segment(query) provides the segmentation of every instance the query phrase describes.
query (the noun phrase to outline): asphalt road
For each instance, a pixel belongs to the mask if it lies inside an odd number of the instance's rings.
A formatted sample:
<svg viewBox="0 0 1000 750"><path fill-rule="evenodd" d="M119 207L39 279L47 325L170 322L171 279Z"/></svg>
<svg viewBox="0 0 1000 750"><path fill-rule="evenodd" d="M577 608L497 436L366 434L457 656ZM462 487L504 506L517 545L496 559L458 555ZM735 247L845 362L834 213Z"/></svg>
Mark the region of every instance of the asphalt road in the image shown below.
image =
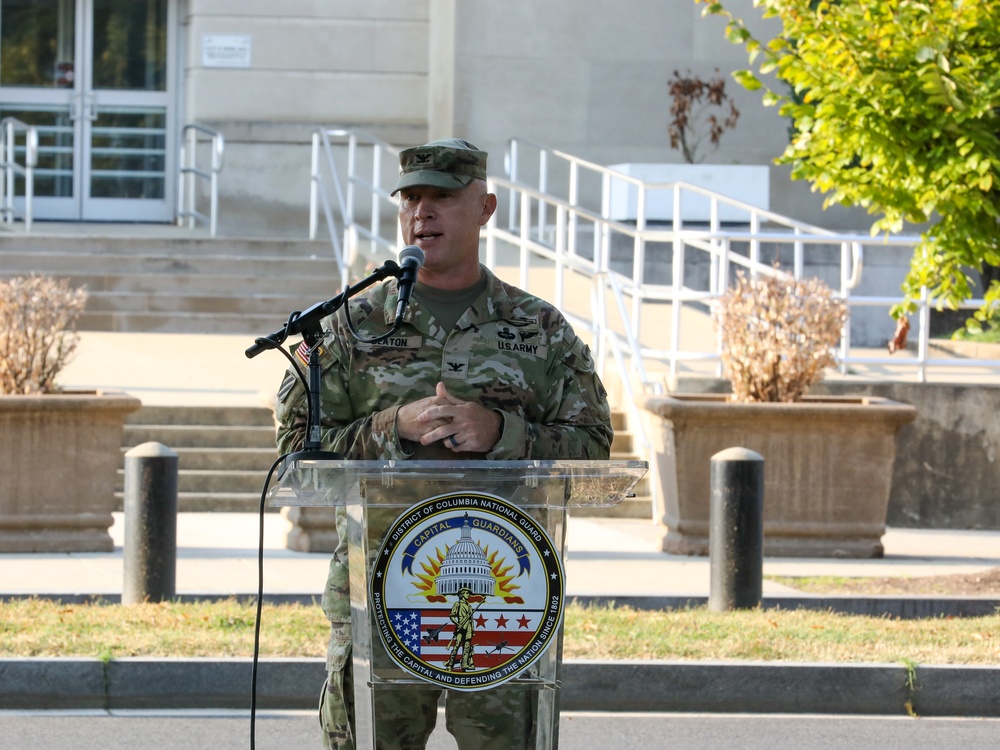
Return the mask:
<svg viewBox="0 0 1000 750"><path fill-rule="evenodd" d="M855 750L941 750L995 747L1000 731L1000 719L916 719L904 717L563 712L560 728L560 746L565 749L626 748L633 750L672 748L707 750L814 750L851 748ZM134 750L244 750L250 746L248 712L206 711L34 712L0 712L0 750ZM256 746L259 750L320 748L313 712L265 712L258 714ZM455 750L455 744L443 730L443 716L427 750Z"/></svg>

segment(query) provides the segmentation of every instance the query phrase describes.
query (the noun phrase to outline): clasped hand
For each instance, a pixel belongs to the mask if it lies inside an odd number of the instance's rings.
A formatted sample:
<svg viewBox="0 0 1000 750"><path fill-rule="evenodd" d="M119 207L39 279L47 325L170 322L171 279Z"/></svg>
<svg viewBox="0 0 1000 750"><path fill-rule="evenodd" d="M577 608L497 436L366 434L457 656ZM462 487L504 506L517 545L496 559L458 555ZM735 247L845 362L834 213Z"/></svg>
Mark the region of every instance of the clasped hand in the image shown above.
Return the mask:
<svg viewBox="0 0 1000 750"><path fill-rule="evenodd" d="M451 395L443 382L438 382L435 395L401 406L397 414L396 426L398 435L405 439L427 445L439 440L455 453L469 452L484 453L492 449L499 439L502 426L502 417L498 413L475 402L464 401Z"/></svg>

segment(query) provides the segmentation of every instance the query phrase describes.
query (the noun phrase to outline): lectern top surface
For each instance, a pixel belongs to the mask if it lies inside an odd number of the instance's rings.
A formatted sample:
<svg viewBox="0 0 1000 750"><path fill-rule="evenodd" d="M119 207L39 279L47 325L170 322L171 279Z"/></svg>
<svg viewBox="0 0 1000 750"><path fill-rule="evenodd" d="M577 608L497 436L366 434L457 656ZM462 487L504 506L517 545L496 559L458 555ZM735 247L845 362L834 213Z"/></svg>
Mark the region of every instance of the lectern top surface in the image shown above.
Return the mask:
<svg viewBox="0 0 1000 750"><path fill-rule="evenodd" d="M433 483L433 492L504 487L503 496L524 496L526 503L567 506L611 506L621 502L646 472L646 461L554 460L504 461L365 461L295 459L283 465L278 482L268 493L270 506L331 506L370 502L365 488L416 486L423 482Z"/></svg>

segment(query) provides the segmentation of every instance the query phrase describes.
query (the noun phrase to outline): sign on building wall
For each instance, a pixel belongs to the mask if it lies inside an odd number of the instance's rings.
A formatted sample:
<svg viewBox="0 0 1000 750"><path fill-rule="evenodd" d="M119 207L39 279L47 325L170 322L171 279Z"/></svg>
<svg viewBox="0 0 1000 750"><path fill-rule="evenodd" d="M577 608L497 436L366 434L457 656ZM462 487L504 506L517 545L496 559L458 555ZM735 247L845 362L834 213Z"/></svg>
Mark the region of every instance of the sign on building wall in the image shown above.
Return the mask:
<svg viewBox="0 0 1000 750"><path fill-rule="evenodd" d="M217 34L202 34L202 66L216 68L251 68L252 35Z"/></svg>

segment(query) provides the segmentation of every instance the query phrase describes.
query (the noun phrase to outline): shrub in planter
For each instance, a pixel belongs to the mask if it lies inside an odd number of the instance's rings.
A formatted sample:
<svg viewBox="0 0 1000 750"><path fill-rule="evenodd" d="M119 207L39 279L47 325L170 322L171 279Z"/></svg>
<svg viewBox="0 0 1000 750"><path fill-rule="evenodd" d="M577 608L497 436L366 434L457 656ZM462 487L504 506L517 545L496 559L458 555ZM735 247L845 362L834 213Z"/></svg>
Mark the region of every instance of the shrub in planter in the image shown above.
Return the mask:
<svg viewBox="0 0 1000 750"><path fill-rule="evenodd" d="M739 112L726 90L726 80L716 71L715 78L701 77L689 71L684 75L675 70L667 84L671 102L667 129L670 147L681 154L685 163L627 163L611 165L612 169L652 185L680 182L699 187L765 209L769 206L770 182L768 166L734 163L705 163L706 158L718 148L725 132L737 126ZM608 190L610 218L634 222L637 218L638 188L619 179L611 179ZM645 193L645 220L650 221L669 221L674 219L674 189L651 187ZM712 206L709 197L684 188L680 193L680 217L683 221L708 222L712 216ZM717 205L718 221L746 223L751 215L745 209L722 202Z"/></svg>
<svg viewBox="0 0 1000 750"><path fill-rule="evenodd" d="M58 388L57 379L77 346L76 322L86 303L86 291L70 288L67 282L33 275L0 281L0 442L5 448L0 454L0 552L55 552L110 551L114 547L108 531L111 525L117 471L120 463L122 428L127 414L138 409L142 402L122 393L66 391Z"/></svg>
<svg viewBox="0 0 1000 750"><path fill-rule="evenodd" d="M880 557L898 430L917 415L914 407L882 398L808 397L808 391L834 362L832 351L846 319L846 308L822 282L796 280L776 274L749 279L741 276L712 312L720 334L723 361L733 394L678 394L647 398L643 406L656 420L654 436L662 518L667 530L662 542L664 551L685 554L708 554L711 457L730 447L744 447L763 455L765 462L764 516L765 554L773 556L832 557Z"/></svg>
<svg viewBox="0 0 1000 750"><path fill-rule="evenodd" d="M86 304L87 294L84 289L72 289L66 280L57 280L42 276L29 276L0 281L0 394L34 395L55 392L56 378L71 358L79 341L76 324Z"/></svg>
<svg viewBox="0 0 1000 750"><path fill-rule="evenodd" d="M742 402L786 402L799 400L822 378L824 369L835 364L833 352L847 319L847 308L843 301L835 298L831 289L818 279L794 279L779 275L749 278L741 272L736 282L714 307L713 316L722 344L721 357L732 388L734 400Z"/></svg>

